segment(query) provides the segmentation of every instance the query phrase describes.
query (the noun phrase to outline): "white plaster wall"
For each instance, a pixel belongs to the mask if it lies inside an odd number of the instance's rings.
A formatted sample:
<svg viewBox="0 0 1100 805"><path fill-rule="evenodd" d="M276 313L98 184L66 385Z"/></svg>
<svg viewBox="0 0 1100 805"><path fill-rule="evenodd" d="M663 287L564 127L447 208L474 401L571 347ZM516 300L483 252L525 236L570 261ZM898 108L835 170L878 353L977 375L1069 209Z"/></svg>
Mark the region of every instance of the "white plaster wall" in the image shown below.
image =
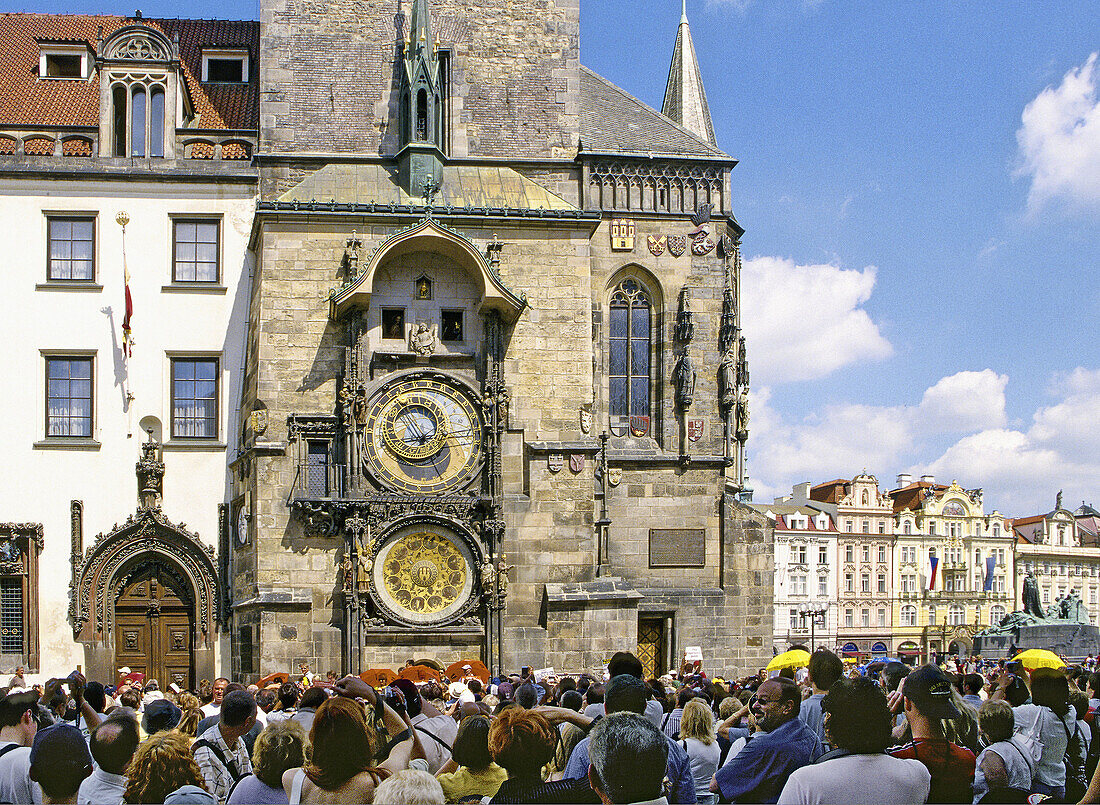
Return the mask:
<svg viewBox="0 0 1100 805"><path fill-rule="evenodd" d="M1 397L0 436L6 467L0 490L0 522L42 522L45 542L40 568L40 636L43 674L64 674L83 661L83 648L74 642L67 615L70 568L70 500L84 501L84 548L135 510L138 498L134 468L144 436L139 421L150 414L160 420L168 440L171 396L168 353L193 351L220 355L219 443L227 446L192 451L165 449L164 511L171 521L186 523L205 543L217 548L217 505L228 500L227 459L236 454L240 380L247 315L250 260L246 247L255 201L252 188L231 185L89 181L66 182L4 178L0 180L0 215L5 315L0 318L0 377L6 392ZM45 365L41 350L94 350L94 438L102 444L98 450L35 449L45 432ZM46 278L46 211L96 212L96 281L104 287L100 292L35 290ZM164 292L161 288L171 282L172 214L221 214L221 271L225 294ZM121 325L124 308L122 232L114 217L121 209L130 215L125 241L134 307L133 323L134 357L122 360ZM124 406L127 388L134 396L131 413Z"/></svg>

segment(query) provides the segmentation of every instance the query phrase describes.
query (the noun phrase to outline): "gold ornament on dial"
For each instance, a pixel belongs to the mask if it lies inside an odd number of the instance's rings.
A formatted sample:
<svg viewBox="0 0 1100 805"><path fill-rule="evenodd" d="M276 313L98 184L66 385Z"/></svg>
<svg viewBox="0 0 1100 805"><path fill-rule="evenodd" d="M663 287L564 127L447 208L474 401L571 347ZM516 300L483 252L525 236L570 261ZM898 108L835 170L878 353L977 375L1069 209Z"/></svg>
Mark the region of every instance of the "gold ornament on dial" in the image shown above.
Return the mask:
<svg viewBox="0 0 1100 805"><path fill-rule="evenodd" d="M473 586L472 564L468 551L457 541L441 531L421 530L413 528L386 543L379 551L372 571L375 588L388 608L402 620L415 623L428 623L442 620L458 612L468 600Z"/></svg>
<svg viewBox="0 0 1100 805"><path fill-rule="evenodd" d="M467 483L479 463L482 426L475 406L465 394L450 384L433 377L415 377L404 379L384 388L370 404L365 424L365 469L384 485L403 491L425 494L439 494L455 490Z"/></svg>

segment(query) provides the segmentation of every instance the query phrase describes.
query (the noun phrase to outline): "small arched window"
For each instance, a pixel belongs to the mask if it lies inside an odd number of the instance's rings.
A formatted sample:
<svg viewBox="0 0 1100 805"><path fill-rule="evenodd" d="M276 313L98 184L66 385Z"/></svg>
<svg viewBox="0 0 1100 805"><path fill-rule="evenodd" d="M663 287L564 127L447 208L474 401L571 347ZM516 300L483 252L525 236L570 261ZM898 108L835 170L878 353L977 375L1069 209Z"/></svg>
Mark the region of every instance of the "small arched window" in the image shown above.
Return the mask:
<svg viewBox="0 0 1100 805"><path fill-rule="evenodd" d="M1000 621L1004 619L1006 612L1005 607L998 605L993 605L990 609L990 624L992 625L1000 623Z"/></svg>
<svg viewBox="0 0 1100 805"><path fill-rule="evenodd" d="M132 90L131 117L131 156L138 157L146 157L146 92L144 87L140 85L135 85Z"/></svg>
<svg viewBox="0 0 1100 805"><path fill-rule="evenodd" d="M428 140L428 104L426 91L422 89L417 92L416 125L415 140L423 142Z"/></svg>
<svg viewBox="0 0 1100 805"><path fill-rule="evenodd" d="M165 104L165 94L163 88L154 85L150 94L149 135L149 157L164 157Z"/></svg>
<svg viewBox="0 0 1100 805"><path fill-rule="evenodd" d="M628 277L618 284L612 292L610 302L609 353L609 424L613 433L623 435L628 432L631 417L649 417L651 389L651 339L652 307L651 298L636 278Z"/></svg>
<svg viewBox="0 0 1100 805"><path fill-rule="evenodd" d="M901 618L902 626L916 626L916 607L912 605L906 605L901 608Z"/></svg>
<svg viewBox="0 0 1100 805"><path fill-rule="evenodd" d="M965 621L965 608L961 605L955 604L950 606L949 611L949 625L962 625Z"/></svg>
<svg viewBox="0 0 1100 805"><path fill-rule="evenodd" d="M112 90L113 117L112 115L113 145L112 153L115 157L127 157L127 105L128 95L125 87L121 85L115 85Z"/></svg>
<svg viewBox="0 0 1100 805"><path fill-rule="evenodd" d="M904 526L904 535L912 535L912 523L909 521L905 521Z"/></svg>

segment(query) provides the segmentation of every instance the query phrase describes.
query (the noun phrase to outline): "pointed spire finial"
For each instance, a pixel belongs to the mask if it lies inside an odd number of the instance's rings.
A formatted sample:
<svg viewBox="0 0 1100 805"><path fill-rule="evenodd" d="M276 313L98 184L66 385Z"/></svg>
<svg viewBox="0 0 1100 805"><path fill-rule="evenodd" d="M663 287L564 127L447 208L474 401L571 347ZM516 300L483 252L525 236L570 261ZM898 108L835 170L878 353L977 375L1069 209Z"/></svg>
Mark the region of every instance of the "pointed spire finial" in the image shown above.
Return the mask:
<svg viewBox="0 0 1100 805"><path fill-rule="evenodd" d="M686 0L682 0L682 14L676 37L662 112L666 116L708 143L716 144L710 113L686 14Z"/></svg>
<svg viewBox="0 0 1100 805"><path fill-rule="evenodd" d="M688 21L686 11L686 0L682 0L682 9L681 24L687 24Z"/></svg>

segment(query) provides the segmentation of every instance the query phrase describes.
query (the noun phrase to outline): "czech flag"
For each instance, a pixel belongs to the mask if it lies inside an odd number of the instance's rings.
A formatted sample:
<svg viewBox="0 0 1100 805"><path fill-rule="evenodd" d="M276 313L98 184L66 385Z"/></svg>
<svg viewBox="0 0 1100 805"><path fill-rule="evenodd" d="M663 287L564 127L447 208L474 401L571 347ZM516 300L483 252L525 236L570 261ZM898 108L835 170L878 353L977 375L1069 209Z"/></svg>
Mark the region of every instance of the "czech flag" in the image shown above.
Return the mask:
<svg viewBox="0 0 1100 805"><path fill-rule="evenodd" d="M926 590L936 590L938 572L939 558L935 556L929 556L926 568Z"/></svg>

